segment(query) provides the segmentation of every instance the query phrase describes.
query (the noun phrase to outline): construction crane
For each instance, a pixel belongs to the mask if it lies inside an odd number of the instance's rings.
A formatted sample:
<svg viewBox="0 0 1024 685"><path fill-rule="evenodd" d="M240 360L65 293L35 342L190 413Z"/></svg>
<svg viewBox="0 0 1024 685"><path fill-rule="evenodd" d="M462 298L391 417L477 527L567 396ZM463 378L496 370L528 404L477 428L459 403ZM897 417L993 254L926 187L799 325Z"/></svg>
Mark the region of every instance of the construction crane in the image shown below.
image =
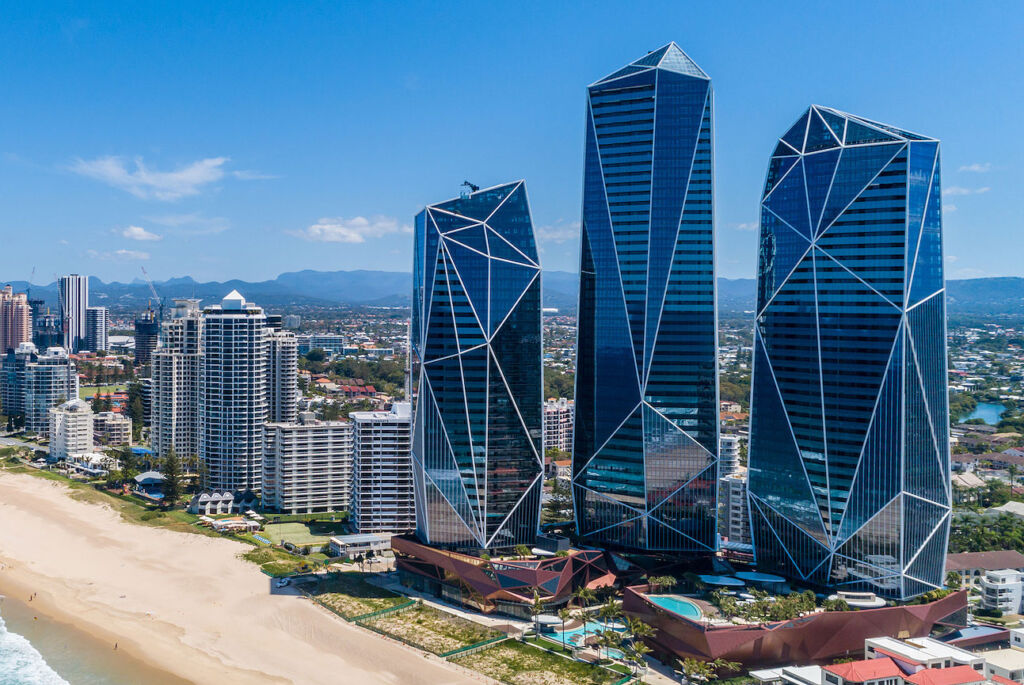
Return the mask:
<svg viewBox="0 0 1024 685"><path fill-rule="evenodd" d="M154 300L158 301L159 307L159 321L162 322L164 314L164 300L160 298L150 277L144 266L140 266L142 272L145 280L152 294Z"/></svg>
<svg viewBox="0 0 1024 685"><path fill-rule="evenodd" d="M31 272L26 288L26 299L31 301L31 293L32 281L33 281L36 268L37 267L33 266Z"/></svg>
<svg viewBox="0 0 1024 685"><path fill-rule="evenodd" d="M467 180L465 180L461 185L469 188L472 193L478 192L480 189L480 187L472 183Z"/></svg>

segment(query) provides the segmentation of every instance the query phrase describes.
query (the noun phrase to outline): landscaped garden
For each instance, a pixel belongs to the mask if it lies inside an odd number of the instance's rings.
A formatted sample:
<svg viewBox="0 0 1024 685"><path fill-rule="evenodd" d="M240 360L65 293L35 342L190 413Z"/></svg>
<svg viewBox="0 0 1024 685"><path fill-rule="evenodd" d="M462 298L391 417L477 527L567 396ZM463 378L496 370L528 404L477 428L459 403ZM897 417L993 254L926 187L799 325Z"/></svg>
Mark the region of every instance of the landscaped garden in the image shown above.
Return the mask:
<svg viewBox="0 0 1024 685"><path fill-rule="evenodd" d="M611 685L622 680L623 675L592 664L571 660L516 641L509 640L475 653L451 660L455 663L510 685Z"/></svg>
<svg viewBox="0 0 1024 685"><path fill-rule="evenodd" d="M457 649L502 636L503 633L423 604L420 604L409 609L384 615L362 624L375 630L400 639L407 643L435 654L444 654Z"/></svg>
<svg viewBox="0 0 1024 685"><path fill-rule="evenodd" d="M321 581L314 592L315 598L345 618L353 618L396 606L409 600L405 597L368 583L364 574L357 572L344 572L331 575L328 579Z"/></svg>

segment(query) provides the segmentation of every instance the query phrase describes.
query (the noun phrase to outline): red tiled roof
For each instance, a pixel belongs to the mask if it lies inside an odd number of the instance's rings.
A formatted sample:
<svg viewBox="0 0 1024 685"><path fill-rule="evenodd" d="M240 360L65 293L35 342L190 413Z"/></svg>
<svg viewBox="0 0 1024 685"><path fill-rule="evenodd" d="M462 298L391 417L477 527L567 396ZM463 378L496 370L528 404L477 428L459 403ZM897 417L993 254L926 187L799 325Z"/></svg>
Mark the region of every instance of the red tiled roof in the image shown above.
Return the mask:
<svg viewBox="0 0 1024 685"><path fill-rule="evenodd" d="M984 675L967 664L955 667L938 669L924 669L912 675L904 677L906 681L918 685L965 685L973 683L983 683L987 680Z"/></svg>
<svg viewBox="0 0 1024 685"><path fill-rule="evenodd" d="M1002 685L1020 685L1015 681L1011 680L1002 676L996 674L992 674L989 679L994 682L999 683Z"/></svg>
<svg viewBox="0 0 1024 685"><path fill-rule="evenodd" d="M861 683L882 678L897 677L903 677L904 673L894 661L888 657L878 658L824 666L823 669L841 677L846 681Z"/></svg>
<svg viewBox="0 0 1024 685"><path fill-rule="evenodd" d="M971 569L995 570L1024 568L1024 554L1013 550L999 550L1001 551L972 552L949 554L946 559L946 570L961 571Z"/></svg>

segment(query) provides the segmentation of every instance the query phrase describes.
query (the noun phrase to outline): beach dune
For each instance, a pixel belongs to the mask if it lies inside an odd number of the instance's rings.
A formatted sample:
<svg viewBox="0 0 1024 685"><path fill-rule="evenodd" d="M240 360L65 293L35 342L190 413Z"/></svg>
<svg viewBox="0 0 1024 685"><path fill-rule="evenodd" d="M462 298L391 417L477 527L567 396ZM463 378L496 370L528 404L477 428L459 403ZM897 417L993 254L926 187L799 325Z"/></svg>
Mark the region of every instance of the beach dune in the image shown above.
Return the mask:
<svg viewBox="0 0 1024 685"><path fill-rule="evenodd" d="M193 683L334 683L447 684L480 682L440 660L423 655L348 624L298 596L271 594L271 580L237 556L248 547L234 541L129 524L109 507L73 500L64 485L23 474L0 473L0 594L23 602L34 592L33 611L72 624L164 672Z"/></svg>

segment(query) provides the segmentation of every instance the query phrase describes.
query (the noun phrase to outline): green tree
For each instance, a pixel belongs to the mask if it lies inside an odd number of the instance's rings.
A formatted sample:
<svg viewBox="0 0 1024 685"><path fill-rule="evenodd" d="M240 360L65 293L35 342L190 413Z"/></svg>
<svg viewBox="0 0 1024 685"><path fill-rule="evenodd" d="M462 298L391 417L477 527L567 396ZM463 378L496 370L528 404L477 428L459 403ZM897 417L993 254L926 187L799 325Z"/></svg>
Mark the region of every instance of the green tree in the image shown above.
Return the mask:
<svg viewBox="0 0 1024 685"><path fill-rule="evenodd" d="M530 548L524 544L516 545L515 550L516 555L520 558L525 558L530 556L531 552Z"/></svg>
<svg viewBox="0 0 1024 685"><path fill-rule="evenodd" d="M164 478L163 489L163 505L168 508L173 508L177 503L181 495L181 483L180 464L179 459L172 446L163 462L163 474Z"/></svg>
<svg viewBox="0 0 1024 685"><path fill-rule="evenodd" d="M573 617L573 611L566 607L564 607L558 610L558 615L561 620L562 624L562 631L561 633L563 650L565 647L565 623Z"/></svg>
<svg viewBox="0 0 1024 685"><path fill-rule="evenodd" d="M138 473L138 461L132 449L128 446L123 446L118 453L118 459L120 463L121 482L130 482Z"/></svg>
<svg viewBox="0 0 1024 685"><path fill-rule="evenodd" d="M962 579L959 573L951 570L946 573L945 580L945 585L951 589L960 590L962 583Z"/></svg>
<svg viewBox="0 0 1024 685"><path fill-rule="evenodd" d="M539 625L539 616L545 611L545 603L541 598L537 589L534 589L533 596L533 600L530 607L530 611L531 615L534 619L535 625L535 632L538 636L540 634Z"/></svg>

